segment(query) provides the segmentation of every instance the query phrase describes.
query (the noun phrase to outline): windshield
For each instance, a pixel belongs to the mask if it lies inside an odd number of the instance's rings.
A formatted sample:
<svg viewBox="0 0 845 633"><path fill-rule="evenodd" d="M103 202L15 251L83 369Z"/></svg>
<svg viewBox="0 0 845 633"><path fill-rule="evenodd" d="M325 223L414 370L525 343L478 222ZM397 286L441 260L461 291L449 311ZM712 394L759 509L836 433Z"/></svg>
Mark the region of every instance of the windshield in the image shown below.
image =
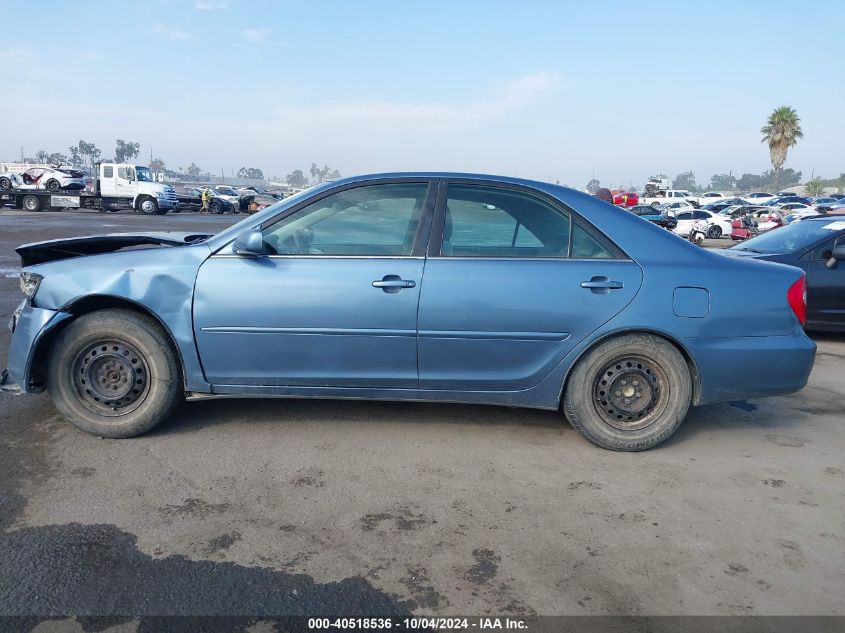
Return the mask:
<svg viewBox="0 0 845 633"><path fill-rule="evenodd" d="M137 180L144 182L153 182L154 180L151 170L149 168L138 166L136 168L136 172Z"/></svg>
<svg viewBox="0 0 845 633"><path fill-rule="evenodd" d="M747 240L732 248L736 250L764 253L792 253L811 246L816 242L825 238L835 237L839 233L845 232L845 220L822 221L808 220L797 222Z"/></svg>

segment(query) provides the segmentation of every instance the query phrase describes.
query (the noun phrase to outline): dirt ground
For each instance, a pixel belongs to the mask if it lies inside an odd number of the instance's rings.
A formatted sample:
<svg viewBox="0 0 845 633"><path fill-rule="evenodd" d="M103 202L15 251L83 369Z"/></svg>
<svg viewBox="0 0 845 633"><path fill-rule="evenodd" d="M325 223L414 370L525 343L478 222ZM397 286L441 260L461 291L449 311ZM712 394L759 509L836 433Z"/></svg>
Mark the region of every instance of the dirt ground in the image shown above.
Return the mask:
<svg viewBox="0 0 845 633"><path fill-rule="evenodd" d="M845 615L845 336L822 336L809 387L792 396L694 408L678 433L658 449L636 454L610 453L586 443L557 413L477 406L301 400L237 400L183 404L171 421L147 435L133 440L100 440L63 423L46 395L0 397L0 614L93 613L235 613L600 614L833 614ZM236 217L34 214L0 211L0 317L5 318L19 301L16 244L78 234L130 231L142 227L220 230ZM5 361L9 333L0 330L0 362Z"/></svg>

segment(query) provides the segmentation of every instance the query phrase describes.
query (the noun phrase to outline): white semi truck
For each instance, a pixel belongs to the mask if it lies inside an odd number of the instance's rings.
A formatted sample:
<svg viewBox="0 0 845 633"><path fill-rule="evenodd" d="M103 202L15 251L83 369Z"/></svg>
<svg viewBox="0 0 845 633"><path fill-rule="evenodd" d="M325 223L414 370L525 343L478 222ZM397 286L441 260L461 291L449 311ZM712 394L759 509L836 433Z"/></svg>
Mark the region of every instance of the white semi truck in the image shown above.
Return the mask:
<svg viewBox="0 0 845 633"><path fill-rule="evenodd" d="M20 185L12 189L0 191L0 207L8 205L31 211L39 211L69 209L95 209L101 211L110 211L128 209L147 214L164 214L175 208L178 203L176 193L172 186L155 181L151 170L144 166L118 163L97 163L95 167L92 191L45 189L30 185Z"/></svg>

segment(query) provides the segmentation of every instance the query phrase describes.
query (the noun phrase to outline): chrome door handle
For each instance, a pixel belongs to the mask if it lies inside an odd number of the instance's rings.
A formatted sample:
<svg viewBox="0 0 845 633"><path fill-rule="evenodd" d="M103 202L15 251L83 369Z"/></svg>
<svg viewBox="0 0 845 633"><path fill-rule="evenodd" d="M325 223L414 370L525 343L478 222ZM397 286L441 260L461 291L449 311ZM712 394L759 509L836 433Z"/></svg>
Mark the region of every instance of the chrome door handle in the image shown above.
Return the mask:
<svg viewBox="0 0 845 633"><path fill-rule="evenodd" d="M611 289L619 289L623 288L623 282L610 280L604 276L594 276L588 281L584 281L580 284L582 288L590 289L593 293L602 294L608 293Z"/></svg>
<svg viewBox="0 0 845 633"><path fill-rule="evenodd" d="M391 293L395 293L404 288L414 288L416 285L415 281L411 280L405 280L396 275L386 275L380 280L373 281L372 286L376 288L381 288L384 292Z"/></svg>

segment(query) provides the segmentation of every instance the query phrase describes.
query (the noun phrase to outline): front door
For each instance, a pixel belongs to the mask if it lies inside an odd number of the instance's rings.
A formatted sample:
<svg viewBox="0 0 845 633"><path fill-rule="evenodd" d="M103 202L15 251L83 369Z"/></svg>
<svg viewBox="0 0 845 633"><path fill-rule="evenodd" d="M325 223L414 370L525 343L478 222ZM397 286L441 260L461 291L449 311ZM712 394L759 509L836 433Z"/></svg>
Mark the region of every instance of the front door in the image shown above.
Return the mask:
<svg viewBox="0 0 845 633"><path fill-rule="evenodd" d="M196 283L194 306L194 322L197 345L208 381L216 385L414 388L418 387L416 332L417 309L425 261L425 244L430 224L429 181L400 181L337 189L263 228L264 242L272 254L262 257L236 256L229 245L206 261L200 269Z"/></svg>
<svg viewBox="0 0 845 633"><path fill-rule="evenodd" d="M124 165L117 165L114 182L115 190L118 197L124 196L129 197L134 196L136 186L135 182L136 178L134 166Z"/></svg>
<svg viewBox="0 0 845 633"><path fill-rule="evenodd" d="M620 312L636 296L643 275L639 266L624 256L615 246L560 205L519 189L492 185L450 183L444 202L441 196L435 225L443 238L436 246L433 230L419 310L419 368L421 389L514 391L528 389L540 383L568 353L591 332Z"/></svg>

